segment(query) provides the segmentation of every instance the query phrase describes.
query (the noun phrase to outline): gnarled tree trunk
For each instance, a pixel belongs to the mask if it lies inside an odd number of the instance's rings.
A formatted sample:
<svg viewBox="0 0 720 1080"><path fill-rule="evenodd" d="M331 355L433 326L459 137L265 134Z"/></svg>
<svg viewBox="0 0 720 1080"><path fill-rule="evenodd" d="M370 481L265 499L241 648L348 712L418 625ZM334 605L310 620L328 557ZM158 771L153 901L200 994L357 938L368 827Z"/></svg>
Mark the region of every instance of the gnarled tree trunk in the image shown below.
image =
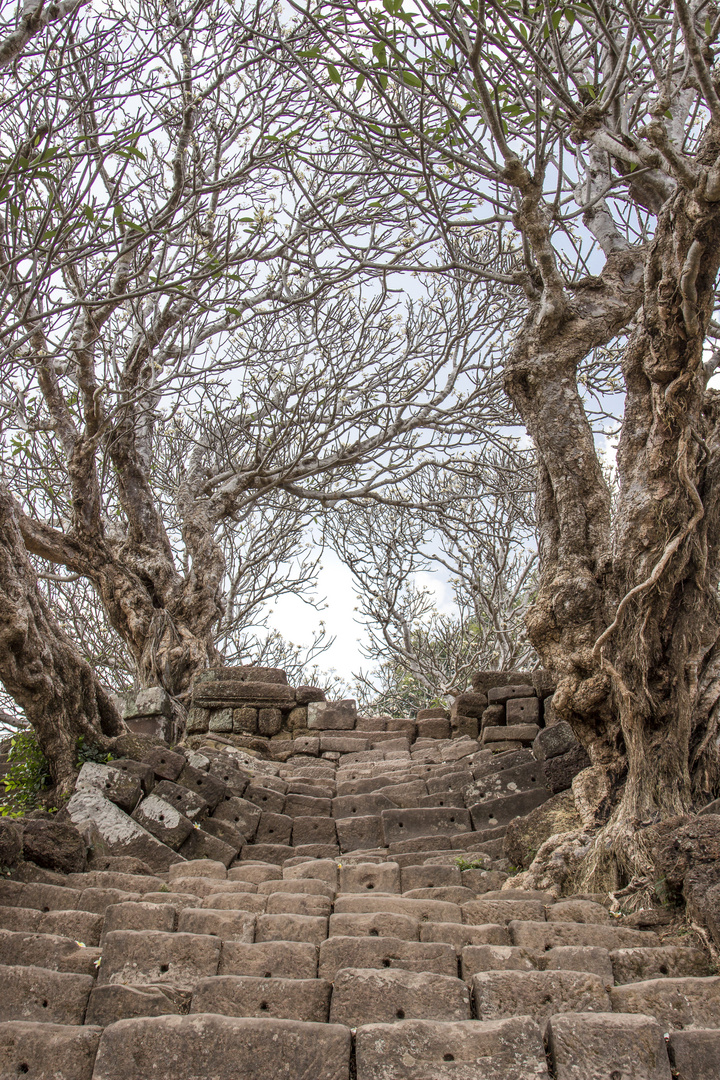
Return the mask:
<svg viewBox="0 0 720 1080"><path fill-rule="evenodd" d="M56 621L38 591L35 571L28 557L18 523L16 507L6 490L0 486L0 678L6 690L23 709L37 736L39 745L48 761L59 794L72 791L79 736L89 745L109 750L113 738L125 729L108 693L96 679L89 665Z"/></svg>

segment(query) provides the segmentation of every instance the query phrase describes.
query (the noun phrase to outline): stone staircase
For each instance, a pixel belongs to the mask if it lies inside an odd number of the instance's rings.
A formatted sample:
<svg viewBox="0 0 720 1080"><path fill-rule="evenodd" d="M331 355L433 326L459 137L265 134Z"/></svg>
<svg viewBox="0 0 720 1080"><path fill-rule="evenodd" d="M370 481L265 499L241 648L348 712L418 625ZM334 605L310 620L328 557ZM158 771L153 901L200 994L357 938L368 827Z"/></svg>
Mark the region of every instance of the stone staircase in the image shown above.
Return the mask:
<svg viewBox="0 0 720 1080"><path fill-rule="evenodd" d="M350 730L317 727L286 745L280 761L256 757L210 730L185 747L144 746L111 765L85 764L68 812L93 848L92 865L110 867L60 875L25 862L11 878L0 878L0 1080L381 1080L717 1080L720 1075L720 983L703 951L666 932L611 913L607 895L565 897L515 890L502 845L509 822L542 806L557 788L558 760L575 752L564 731L547 727L534 744L494 752L452 719L455 739L419 735L414 722L369 718ZM338 709L314 710L337 725Z"/></svg>

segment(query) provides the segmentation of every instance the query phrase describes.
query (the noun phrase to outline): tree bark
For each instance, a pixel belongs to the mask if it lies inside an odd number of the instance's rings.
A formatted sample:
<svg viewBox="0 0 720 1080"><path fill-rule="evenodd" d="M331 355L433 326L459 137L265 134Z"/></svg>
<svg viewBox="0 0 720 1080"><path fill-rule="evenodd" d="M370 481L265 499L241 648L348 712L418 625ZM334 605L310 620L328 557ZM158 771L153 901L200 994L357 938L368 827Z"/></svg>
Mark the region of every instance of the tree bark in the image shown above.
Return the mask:
<svg viewBox="0 0 720 1080"><path fill-rule="evenodd" d="M692 191L679 186L663 208L652 244L631 272L630 252L610 256L591 296L570 299L554 319L541 304L531 315L506 370L506 387L538 448L541 585L528 619L529 635L544 664L557 672L559 682L554 704L587 748L594 768L574 785L588 826L603 826L595 845L610 851L618 882L646 867L635 837L639 826L678 815L716 795L720 787L718 744L720 701L720 488L720 395L708 389L702 357L720 263L720 204L704 198L701 182ZM577 385L578 364L591 348L615 336L635 318L635 325L623 358L626 404L617 461L619 495L612 522L609 497ZM710 131L697 157L707 169L718 157L718 140Z"/></svg>
<svg viewBox="0 0 720 1080"><path fill-rule="evenodd" d="M49 764L53 780L60 795L72 791L76 771L77 741L82 736L87 744L103 750L112 746L112 739L124 730L120 717L108 693L96 679L90 667L56 621L38 591L35 571L28 557L19 526L16 507L7 491L0 486L0 678L6 690L23 709L37 736L39 745Z"/></svg>

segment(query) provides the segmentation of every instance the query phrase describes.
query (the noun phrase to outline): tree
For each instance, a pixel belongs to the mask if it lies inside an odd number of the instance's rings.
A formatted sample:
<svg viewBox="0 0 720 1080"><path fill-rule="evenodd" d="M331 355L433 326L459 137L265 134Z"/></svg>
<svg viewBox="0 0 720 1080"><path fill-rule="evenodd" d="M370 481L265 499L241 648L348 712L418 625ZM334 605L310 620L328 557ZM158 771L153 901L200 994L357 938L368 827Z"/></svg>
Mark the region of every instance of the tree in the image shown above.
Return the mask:
<svg viewBox="0 0 720 1080"><path fill-rule="evenodd" d="M307 508L351 498L381 499L381 491L424 467L423 452L447 453L468 439L467 411L477 408L490 427L501 420L494 395L481 396L476 344L485 310L478 290L419 280L411 298L397 294L390 279L397 228L377 196L382 184L377 172L365 174L351 138L331 157L326 116L279 42L264 44L275 10L270 2L186 4L149 2L98 11L76 7L49 32L24 39L24 50L7 74L0 119L2 209L5 217L0 253L0 352L6 483L23 504L18 520L27 549L46 564L90 582L115 633L122 639L142 684L160 684L182 703L198 670L221 661L215 635L226 633L224 592L236 582L219 534L257 508L270 515L286 496Z"/></svg>
<svg viewBox="0 0 720 1080"><path fill-rule="evenodd" d="M375 690L378 708L408 711L442 700L448 702L470 685L472 673L479 669L507 669L534 666L536 661L522 622L533 591L536 556L532 515L531 483L532 455L515 450L485 463L468 461L443 465L411 481L404 505L360 508L350 505L326 517L325 536L352 573L358 592L359 617L368 632L364 656L380 665L375 672L355 674L364 699L371 703ZM431 587L419 585L417 575L434 573L447 580L453 599L453 610L441 612Z"/></svg>
<svg viewBox="0 0 720 1080"><path fill-rule="evenodd" d="M648 6L622 0L529 6L524 0L467 0L369 5L324 2L293 5L307 34L304 52L324 60L295 57L323 88L322 64L338 73L325 97L388 182L387 202L403 199L402 218L417 216L427 241L417 261L482 279L526 294L526 319L503 357L505 390L535 445L538 458L539 589L527 619L531 643L559 681L554 705L586 744L593 765L575 784L576 800L596 839L583 866L603 883L648 867L637 826L686 811L719 791L718 720L720 716L718 570L718 393L707 383L718 361L708 344L720 331L713 319L720 252L720 97L714 54L720 23L714 6L698 0ZM624 399L617 460L618 496L614 508L599 457L593 411L611 412L613 393Z"/></svg>
<svg viewBox="0 0 720 1080"><path fill-rule="evenodd" d="M39 747L49 763L57 794L70 794L75 777L78 741L81 737L94 748L110 749L114 737L122 733L123 725L111 697L98 680L93 670L58 623L37 588L35 572L24 545L17 519L17 509L7 491L0 487L0 578L3 586L0 592L0 677L6 689L23 709L37 736Z"/></svg>

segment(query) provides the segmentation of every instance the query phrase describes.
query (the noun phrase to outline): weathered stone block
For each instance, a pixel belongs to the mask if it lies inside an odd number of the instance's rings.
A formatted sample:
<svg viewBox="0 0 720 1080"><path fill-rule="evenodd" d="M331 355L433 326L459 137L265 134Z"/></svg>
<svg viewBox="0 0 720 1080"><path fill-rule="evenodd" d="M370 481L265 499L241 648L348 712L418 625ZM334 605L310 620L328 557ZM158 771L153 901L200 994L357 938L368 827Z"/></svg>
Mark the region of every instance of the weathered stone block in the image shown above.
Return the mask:
<svg viewBox="0 0 720 1080"><path fill-rule="evenodd" d="M149 985L166 983L182 989L192 989L199 980L217 973L220 954L220 941L214 936L185 933L166 933L155 931L113 931L105 935L102 959L97 984Z"/></svg>
<svg viewBox="0 0 720 1080"><path fill-rule="evenodd" d="M94 986L90 996L86 1016L86 1024L96 1024L104 1028L119 1020L138 1017L150 1017L164 1015L178 1015L183 1011L180 1003L157 987L141 987L118 985Z"/></svg>
<svg viewBox="0 0 720 1080"><path fill-rule="evenodd" d="M250 944L225 941L223 945L220 971L220 975L239 975L266 978L276 978L306 980L315 978L317 974L317 949L315 945L303 942L287 941L272 941Z"/></svg>
<svg viewBox="0 0 720 1080"><path fill-rule="evenodd" d="M142 787L139 779L124 771L116 769L111 766L92 762L85 762L81 768L76 783L75 791L97 791L127 813L132 813L142 796Z"/></svg>
<svg viewBox="0 0 720 1080"><path fill-rule="evenodd" d="M307 1023L290 1020L239 1018L204 1013L185 1016L171 1016L121 1021L104 1030L92 1080L144 1080L157 1073L157 1062L172 1062L172 1080L195 1080L208 1075L208 1051L212 1048L213 1068L218 1076L237 1077L291 1077L295 1080L349 1080L351 1038L349 1029L340 1025Z"/></svg>
<svg viewBox="0 0 720 1080"><path fill-rule="evenodd" d="M538 725L540 720L540 703L538 698L534 697L526 698L514 698L508 701L506 705L506 725L509 727L516 725L523 725L527 724Z"/></svg>
<svg viewBox="0 0 720 1080"><path fill-rule="evenodd" d="M530 1016L537 1022L542 1022L559 1013L574 1012L612 1012L610 1001L602 979L596 975L570 971L494 971L475 974L472 980L477 1015L479 1019L500 1019L512 1016Z"/></svg>
<svg viewBox="0 0 720 1080"><path fill-rule="evenodd" d="M331 984L323 979L308 979L263 978L248 976L220 976L200 982L193 993L191 1013L214 1013L229 1016L271 1018L323 1023L327 1023L330 1003Z"/></svg>
<svg viewBox="0 0 720 1080"><path fill-rule="evenodd" d="M7 1079L26 1074L34 1080L55 1080L59 1077L66 1077L75 1080L91 1080L93 1068L102 1028L94 1026L74 1027L49 1023L15 1022L0 1023L0 1076Z"/></svg>
<svg viewBox="0 0 720 1080"><path fill-rule="evenodd" d="M422 973L400 969L346 969L339 970L335 975L330 1013L331 1022L340 1023L353 1027L366 1023L389 1023L405 1019L425 1019L449 1022L471 1019L470 995L466 984L459 979L441 975Z"/></svg>
<svg viewBox="0 0 720 1080"><path fill-rule="evenodd" d="M154 794L145 798L132 815L139 824L163 843L174 849L178 849L193 830L193 823L170 803Z"/></svg>
<svg viewBox="0 0 720 1080"><path fill-rule="evenodd" d="M76 1025L82 1024L90 992L95 982L90 975L54 972L43 967L0 965L0 1021L21 1021Z"/></svg>
<svg viewBox="0 0 720 1080"><path fill-rule="evenodd" d="M720 1030L693 1030L691 1031L675 1031L670 1034L668 1050L673 1069L673 1076L678 1080L716 1080L720 1073Z"/></svg>
<svg viewBox="0 0 720 1080"><path fill-rule="evenodd" d="M535 692L533 686L527 683L515 685L496 686L488 689L487 694L488 704L505 703L511 700L519 698L526 698L534 696Z"/></svg>
<svg viewBox="0 0 720 1080"><path fill-rule="evenodd" d="M672 1080L671 1072L662 1029L652 1017L584 1012L551 1016L547 1026L546 1038L556 1080L607 1080L612 1077L648 1080Z"/></svg>
<svg viewBox="0 0 720 1080"><path fill-rule="evenodd" d="M261 736L270 737L276 735L281 731L282 725L282 714L281 709L270 707L268 708L260 708L258 712L258 732Z"/></svg>
<svg viewBox="0 0 720 1080"><path fill-rule="evenodd" d="M175 862L180 861L179 856L98 792L83 791L74 793L67 806L71 820L79 829L88 824L93 827L108 853L120 856L133 856L142 860L152 868L163 871Z"/></svg>
<svg viewBox="0 0 720 1080"><path fill-rule="evenodd" d="M352 698L337 702L313 701L308 704L307 727L311 730L351 730L356 726L357 712L356 703Z"/></svg>
<svg viewBox="0 0 720 1080"><path fill-rule="evenodd" d="M209 715L208 730L212 732L225 733L231 733L233 730L233 708L219 708L209 710Z"/></svg>
<svg viewBox="0 0 720 1080"><path fill-rule="evenodd" d="M356 1057L357 1065L357 1080L467 1080L549 1080L542 1038L539 1027L526 1016L482 1024L475 1021L437 1022L426 1020L409 1020L388 1024L363 1025L358 1029Z"/></svg>

